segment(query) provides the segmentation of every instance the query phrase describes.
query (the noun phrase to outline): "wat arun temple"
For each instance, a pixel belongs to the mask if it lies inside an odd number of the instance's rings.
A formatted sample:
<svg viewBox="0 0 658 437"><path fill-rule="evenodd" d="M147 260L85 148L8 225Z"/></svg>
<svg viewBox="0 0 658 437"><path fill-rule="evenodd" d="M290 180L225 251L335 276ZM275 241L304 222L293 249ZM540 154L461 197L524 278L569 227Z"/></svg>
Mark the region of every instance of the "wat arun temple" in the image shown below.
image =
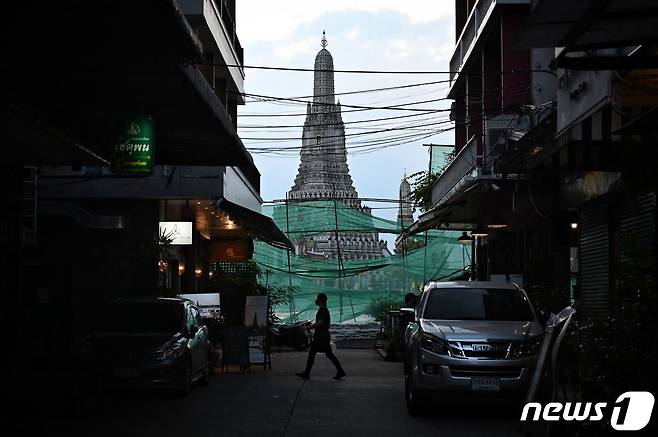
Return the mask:
<svg viewBox="0 0 658 437"><path fill-rule="evenodd" d="M296 178L288 196L291 202L313 200L336 200L367 215L371 215L371 208L362 205L349 172L345 142L345 128L342 118L340 101L335 101L334 82L334 68L332 54L326 49L327 41L323 31L321 49L315 58L313 100L307 104L306 115L302 136L301 160ZM378 232L343 232L320 233L292 237L298 254L312 258L354 260L379 258L390 255L386 242L379 239Z"/></svg>

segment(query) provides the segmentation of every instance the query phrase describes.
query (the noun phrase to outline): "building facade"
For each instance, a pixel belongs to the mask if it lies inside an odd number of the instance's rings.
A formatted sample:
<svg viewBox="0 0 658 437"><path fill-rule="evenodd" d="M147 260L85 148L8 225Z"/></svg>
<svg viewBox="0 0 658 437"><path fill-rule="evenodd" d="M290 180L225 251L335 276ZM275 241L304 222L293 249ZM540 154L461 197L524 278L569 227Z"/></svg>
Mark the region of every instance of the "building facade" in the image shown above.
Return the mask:
<svg viewBox="0 0 658 437"><path fill-rule="evenodd" d="M243 92L243 69L208 68L216 64L242 64L242 49L235 33L233 2L158 2L116 3L107 1L84 5L69 1L46 5L37 13L18 3L9 33L29 28L43 42L45 82L36 70L14 71L2 87L3 104L1 110L4 144L8 145L1 179L11 206L0 214L0 243L3 271L0 288L10 290L22 307L13 325L26 327L24 335L35 340L25 355L33 362L66 364L72 358L95 307L118 297L170 295L216 289L212 266L221 262L247 263L253 250L253 237L284 246L292 244L261 211L260 172L235 131L235 105L242 103L233 91ZM25 63L29 44L18 40L9 45L9 55ZM140 51L124 50L128 47L149 47L148 57Z"/></svg>
<svg viewBox="0 0 658 437"><path fill-rule="evenodd" d="M354 209L370 215L372 211L369 207L362 205L349 172L345 142L345 128L342 119L340 102L335 100L333 62L332 54L326 49L327 41L323 31L322 48L315 57L313 100L307 104L307 112L302 135L301 160L296 178L288 196L290 202L314 200L331 200L344 203ZM385 241L380 240L377 232L342 232L337 225L336 232L323 233L300 236L294 240L297 253L316 258L373 259L385 256L388 252Z"/></svg>
<svg viewBox="0 0 658 437"><path fill-rule="evenodd" d="M655 25L646 17L655 16L657 6L650 0L628 3L620 0L600 3L590 0L574 3L567 0L456 0L457 44L451 60L451 85L449 96L455 99L453 106L456 157L434 183L432 191L432 210L420 216L405 235L448 225L471 231L475 238L472 277L482 280L518 280L531 292L537 305L556 312L569 303L576 306L580 320L623 323L632 319L623 308L649 308L655 300L656 232L656 201L655 152L658 103L655 84L658 66ZM621 18L613 23L604 17L616 14Z"/></svg>

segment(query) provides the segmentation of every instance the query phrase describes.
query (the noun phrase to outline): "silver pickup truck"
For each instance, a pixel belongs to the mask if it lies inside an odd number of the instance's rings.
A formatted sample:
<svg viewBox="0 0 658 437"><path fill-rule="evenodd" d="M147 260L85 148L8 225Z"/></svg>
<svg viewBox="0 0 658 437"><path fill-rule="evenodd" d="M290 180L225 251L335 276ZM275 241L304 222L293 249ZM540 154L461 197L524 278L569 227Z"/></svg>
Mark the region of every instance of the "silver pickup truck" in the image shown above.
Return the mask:
<svg viewBox="0 0 658 437"><path fill-rule="evenodd" d="M414 321L408 324L405 333L405 388L407 408L410 414L414 415L433 397L460 394L470 396L482 394L505 395L525 392L530 381L543 335L543 329L525 292L516 285L487 282L435 282L427 284L414 312Z"/></svg>

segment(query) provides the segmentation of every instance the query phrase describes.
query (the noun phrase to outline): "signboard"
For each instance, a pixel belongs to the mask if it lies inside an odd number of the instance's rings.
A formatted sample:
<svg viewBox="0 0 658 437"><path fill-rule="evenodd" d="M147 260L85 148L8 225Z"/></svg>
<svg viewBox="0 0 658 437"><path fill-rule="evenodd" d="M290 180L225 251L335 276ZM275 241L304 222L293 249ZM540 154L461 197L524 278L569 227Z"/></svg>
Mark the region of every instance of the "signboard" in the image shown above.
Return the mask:
<svg viewBox="0 0 658 437"><path fill-rule="evenodd" d="M250 364L265 364L266 360L266 339L265 335L252 335L248 337L249 351L249 360Z"/></svg>
<svg viewBox="0 0 658 437"><path fill-rule="evenodd" d="M241 327L225 327L223 335L223 343L222 347L223 353L222 362L223 366L235 365L246 366L250 365L250 355L249 350L248 329Z"/></svg>
<svg viewBox="0 0 658 437"><path fill-rule="evenodd" d="M127 175L149 175L152 171L154 158L153 123L151 117L134 117L119 124L112 148L112 170L114 173Z"/></svg>
<svg viewBox="0 0 658 437"><path fill-rule="evenodd" d="M267 296L246 296L245 313L245 326L253 328L265 328L267 324L268 304L268 300Z"/></svg>
<svg viewBox="0 0 658 437"><path fill-rule="evenodd" d="M213 240L210 244L210 262L240 262L249 260L253 252L253 243L247 239L235 239L223 240Z"/></svg>
<svg viewBox="0 0 658 437"><path fill-rule="evenodd" d="M192 245L193 239L193 231L192 222L159 222L159 231L160 235L170 240L171 240L171 245Z"/></svg>

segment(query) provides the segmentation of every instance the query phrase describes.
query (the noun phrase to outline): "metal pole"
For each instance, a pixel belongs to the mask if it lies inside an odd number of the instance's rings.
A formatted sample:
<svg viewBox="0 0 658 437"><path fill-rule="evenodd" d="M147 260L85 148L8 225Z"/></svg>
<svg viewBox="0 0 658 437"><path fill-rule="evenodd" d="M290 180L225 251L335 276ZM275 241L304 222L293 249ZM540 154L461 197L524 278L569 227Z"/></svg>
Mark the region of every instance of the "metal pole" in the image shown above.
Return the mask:
<svg viewBox="0 0 658 437"><path fill-rule="evenodd" d="M476 241L479 237L473 237L472 243L471 262L471 276L472 280L477 280L477 258Z"/></svg>
<svg viewBox="0 0 658 437"><path fill-rule="evenodd" d="M463 272L465 272L465 252L466 250L465 245L462 245L462 256Z"/></svg>
<svg viewBox="0 0 658 437"><path fill-rule="evenodd" d="M339 318L340 322L344 321L343 320L343 274L344 270L342 257L340 252L339 233L337 207L335 184L332 184L333 190L333 198L335 221L335 232L337 251L338 260L339 276L339 303L340 301ZM349 296L350 305L354 321L356 322L356 319L350 292Z"/></svg>
<svg viewBox="0 0 658 437"><path fill-rule="evenodd" d="M425 233L424 259L423 272L423 288L426 281L426 272L427 256L428 234L428 230L426 230ZM433 148L439 146L432 144L426 144L429 148L429 156L430 154L429 161L428 176L430 179L432 174L433 154Z"/></svg>
<svg viewBox="0 0 658 437"><path fill-rule="evenodd" d="M423 283L422 285L424 286L426 282L426 275L427 255L428 235L428 231L425 231L425 239L424 256L423 275Z"/></svg>
<svg viewBox="0 0 658 437"><path fill-rule="evenodd" d="M335 234L337 251L338 265L339 299L339 322L342 322L343 316L343 309L342 270L342 261L340 247L338 227L338 220L336 198L335 184L332 184L334 212L335 218Z"/></svg>
<svg viewBox="0 0 658 437"><path fill-rule="evenodd" d="M290 250L287 250L288 275L289 289L289 317L291 321L295 321L296 317L295 304L294 298L292 290L292 284L291 261ZM286 210L286 234L289 238L289 224L288 193L286 193L286 204L285 202Z"/></svg>

